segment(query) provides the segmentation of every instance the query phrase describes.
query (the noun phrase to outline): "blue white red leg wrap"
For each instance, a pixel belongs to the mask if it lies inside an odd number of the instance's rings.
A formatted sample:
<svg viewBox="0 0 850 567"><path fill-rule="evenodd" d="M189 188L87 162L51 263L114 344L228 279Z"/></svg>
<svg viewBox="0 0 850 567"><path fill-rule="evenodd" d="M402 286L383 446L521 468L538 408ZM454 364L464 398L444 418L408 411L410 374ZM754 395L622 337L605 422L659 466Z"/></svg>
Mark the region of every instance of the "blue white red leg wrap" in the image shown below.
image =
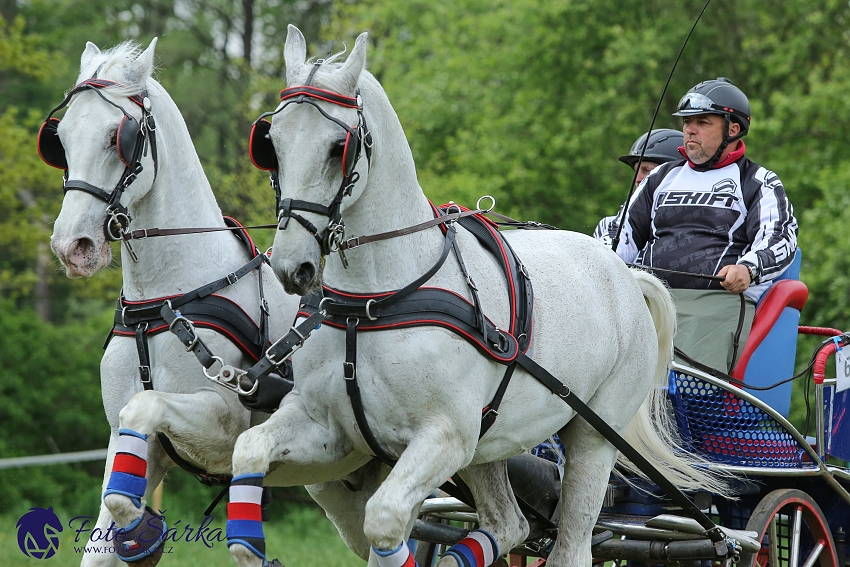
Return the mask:
<svg viewBox="0 0 850 567"><path fill-rule="evenodd" d="M227 545L240 544L246 547L262 559L266 559L265 553L266 549L262 523L262 511L261 507L264 473L254 473L233 477L229 491L229 502L227 507L228 519L226 526Z"/></svg>
<svg viewBox="0 0 850 567"><path fill-rule="evenodd" d="M165 539L165 534L167 527L163 516L155 514L151 507L146 507L141 516L124 528L115 531L115 541L116 553L121 560L128 563L139 561L151 555L161 554L163 550L162 544Z"/></svg>
<svg viewBox="0 0 850 567"><path fill-rule="evenodd" d="M111 494L119 494L129 497L136 507L141 508L141 500L144 496L146 488L147 456L148 448L147 435L123 428L119 430L119 437L117 443L117 448L107 488L103 496Z"/></svg>
<svg viewBox="0 0 850 567"><path fill-rule="evenodd" d="M453 556L461 567L487 567L493 564L500 556L498 546L493 536L486 531L481 529L477 529L470 532L468 536L450 548L443 556L444 557L448 555Z"/></svg>
<svg viewBox="0 0 850 567"><path fill-rule="evenodd" d="M379 550L373 546L372 548L376 555L379 567L418 567L408 547L402 542L398 547L390 551Z"/></svg>

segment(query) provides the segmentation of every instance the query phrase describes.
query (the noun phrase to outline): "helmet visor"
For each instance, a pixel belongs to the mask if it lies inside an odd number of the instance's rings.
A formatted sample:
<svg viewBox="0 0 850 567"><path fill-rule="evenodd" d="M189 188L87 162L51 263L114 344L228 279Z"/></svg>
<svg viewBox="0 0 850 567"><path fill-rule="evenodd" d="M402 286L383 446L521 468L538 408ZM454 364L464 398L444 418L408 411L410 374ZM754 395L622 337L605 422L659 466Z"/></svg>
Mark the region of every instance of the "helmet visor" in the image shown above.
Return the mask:
<svg viewBox="0 0 850 567"><path fill-rule="evenodd" d="M716 113L722 111L723 107L717 105L709 98L703 94L691 92L685 95L679 102L676 115L682 115L704 113Z"/></svg>

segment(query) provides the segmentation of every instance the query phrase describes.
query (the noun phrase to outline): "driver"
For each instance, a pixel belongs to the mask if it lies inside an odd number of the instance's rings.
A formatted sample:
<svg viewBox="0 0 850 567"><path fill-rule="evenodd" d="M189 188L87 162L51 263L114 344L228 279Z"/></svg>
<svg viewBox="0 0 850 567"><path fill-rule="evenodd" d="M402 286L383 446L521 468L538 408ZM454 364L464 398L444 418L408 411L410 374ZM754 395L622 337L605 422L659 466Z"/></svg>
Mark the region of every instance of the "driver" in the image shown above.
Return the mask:
<svg viewBox="0 0 850 567"><path fill-rule="evenodd" d="M647 134L641 135L633 144L627 155L620 156L618 159L629 166L632 170L636 171L635 184L639 185L648 174L660 164L684 159L678 149L683 143L683 135L680 131L669 129L655 129L650 132L648 142L646 142ZM618 215L605 217L600 220L592 236L610 247L616 234L616 222ZM640 158L642 151L644 155L642 161ZM647 149L642 150L645 142Z"/></svg>
<svg viewBox="0 0 850 567"><path fill-rule="evenodd" d="M747 134L750 124L750 105L744 93L724 77L699 83L682 98L674 115L683 118L684 145L678 149L687 161L668 162L653 170L641 183L629 204L617 253L624 261L660 269L654 272L671 286L678 313L678 330L675 343L682 351L703 364L728 372L733 368L740 346L745 343L752 323L755 304L769 286L792 262L797 246L797 222L783 186L777 175L745 157L746 147L742 139ZM707 279L699 275L719 276L723 281ZM663 270L685 271L685 275L669 273Z"/></svg>

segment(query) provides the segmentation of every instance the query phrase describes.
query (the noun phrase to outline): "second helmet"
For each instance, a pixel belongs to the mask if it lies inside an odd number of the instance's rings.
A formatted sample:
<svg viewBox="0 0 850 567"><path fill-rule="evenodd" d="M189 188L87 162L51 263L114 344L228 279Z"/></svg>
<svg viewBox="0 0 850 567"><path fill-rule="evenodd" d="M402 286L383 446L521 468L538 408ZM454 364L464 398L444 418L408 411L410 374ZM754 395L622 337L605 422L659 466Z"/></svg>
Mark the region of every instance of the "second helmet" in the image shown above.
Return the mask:
<svg viewBox="0 0 850 567"><path fill-rule="evenodd" d="M682 159L684 157L679 153L678 148L683 145L683 133L677 130L667 129L656 129L649 132L649 137L643 157L644 161L654 162L659 164ZM647 134L643 134L633 144L627 155L619 156L619 160L633 168L639 160Z"/></svg>

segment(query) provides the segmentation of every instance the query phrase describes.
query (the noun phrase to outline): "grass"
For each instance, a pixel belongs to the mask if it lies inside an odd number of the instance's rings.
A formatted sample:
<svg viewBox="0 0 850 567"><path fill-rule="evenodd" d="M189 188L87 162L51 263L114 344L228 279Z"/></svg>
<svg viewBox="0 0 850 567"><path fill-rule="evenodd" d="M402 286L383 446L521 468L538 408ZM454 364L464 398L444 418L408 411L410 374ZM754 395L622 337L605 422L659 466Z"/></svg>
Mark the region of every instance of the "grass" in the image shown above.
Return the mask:
<svg viewBox="0 0 850 567"><path fill-rule="evenodd" d="M366 564L347 549L333 525L317 506L289 504L264 525L268 557L278 557L285 566L318 565L325 567L361 567ZM82 555L74 549L81 547L81 543L75 543L76 531L80 522L75 522L73 530L68 527L69 520L78 514L57 513L64 526L58 550L54 556L46 560L29 558L22 553L17 545L16 524L19 516L7 514L0 516L0 556L3 567L24 567L42 564L51 567L78 566ZM216 531L210 531L208 539L212 547L208 548L200 541L186 541L186 536L179 537L177 542L167 542L172 548L159 565L186 567L233 567L234 563L223 541L215 541ZM177 513L167 510L166 517L169 528L176 527L178 536L188 523L194 528L200 525L203 519L201 511L197 510L193 513ZM219 529L223 540L224 526L224 509L222 505L214 515L215 519L209 526L211 530ZM84 533L79 539L82 543L87 538Z"/></svg>

